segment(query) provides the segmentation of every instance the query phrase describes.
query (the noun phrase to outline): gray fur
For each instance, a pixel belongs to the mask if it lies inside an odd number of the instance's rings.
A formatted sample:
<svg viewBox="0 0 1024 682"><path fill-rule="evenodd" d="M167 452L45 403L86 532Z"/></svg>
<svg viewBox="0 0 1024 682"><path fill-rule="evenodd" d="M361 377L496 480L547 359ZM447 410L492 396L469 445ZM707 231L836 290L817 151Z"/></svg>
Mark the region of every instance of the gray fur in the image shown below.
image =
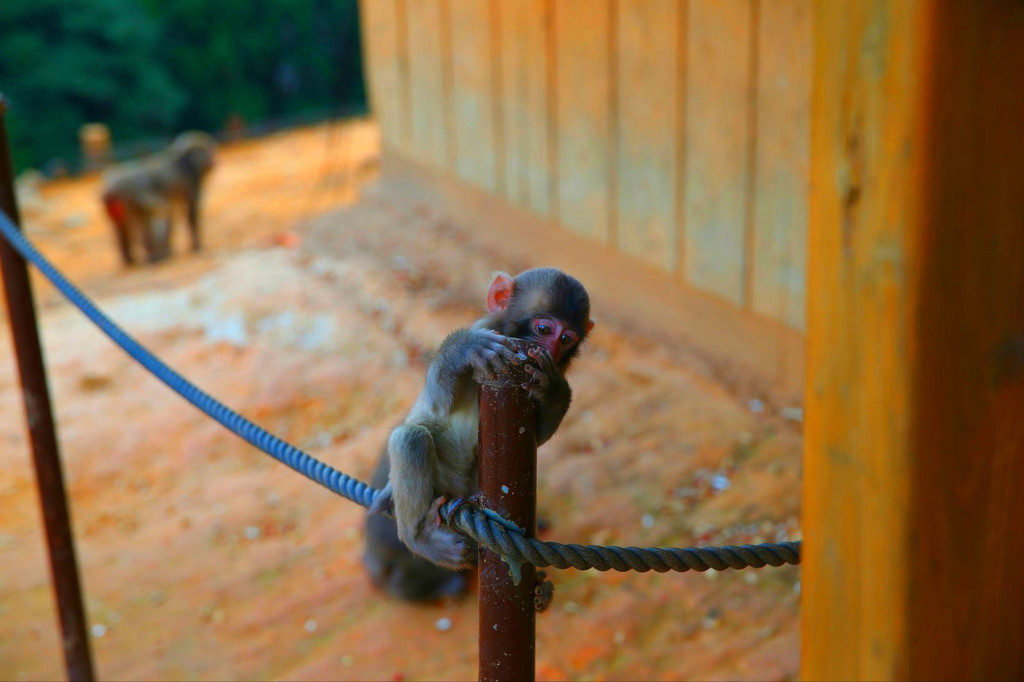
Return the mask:
<svg viewBox="0 0 1024 682"><path fill-rule="evenodd" d="M134 162L123 164L112 169L105 175L102 197L110 212L110 203L120 202L126 216L121 222L112 214L117 244L125 266L134 263L132 243L140 240L149 262L159 261L171 254L169 240L174 203L184 203L193 252L201 249L200 207L203 182L213 166L216 153L216 142L210 136L200 132L189 132L181 135L164 151Z"/></svg>
<svg viewBox="0 0 1024 682"><path fill-rule="evenodd" d="M573 299L572 315L583 320L574 324L581 343L587 332L589 304L584 287L556 269L530 270L516 278L512 300L506 310L487 315L470 328L455 331L445 339L427 373L425 386L403 424L392 432L388 445L389 480L370 513L393 510L398 538L411 551L437 565L455 571L474 565L476 548L469 539L438 522L437 509L442 500L468 496L476 492L479 418L477 400L477 380L499 373L517 354L507 346L509 333L531 341L529 334L523 332L522 319L553 315L565 301L552 299L553 292L564 298L567 290ZM528 391L538 403L537 444L545 442L555 433L571 403L571 388L563 375L575 354L575 348L558 363L543 349L532 356L535 366L526 365L533 378ZM382 548L390 540L391 525L377 524L373 528L367 523L367 565L372 575L393 575L395 566L404 569L412 563L392 552L381 562ZM526 310L522 301L545 302L542 310ZM440 589L442 574L431 584ZM419 575L416 589L424 582Z"/></svg>

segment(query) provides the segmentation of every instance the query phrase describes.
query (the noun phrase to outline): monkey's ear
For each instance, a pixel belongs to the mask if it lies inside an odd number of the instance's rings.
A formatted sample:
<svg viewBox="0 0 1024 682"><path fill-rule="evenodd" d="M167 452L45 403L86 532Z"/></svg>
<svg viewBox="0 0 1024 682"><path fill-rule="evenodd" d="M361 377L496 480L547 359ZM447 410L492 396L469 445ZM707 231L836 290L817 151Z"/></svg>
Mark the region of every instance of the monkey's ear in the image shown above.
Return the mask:
<svg viewBox="0 0 1024 682"><path fill-rule="evenodd" d="M585 334L589 334L595 325L596 323L595 319L590 318L586 324L585 329Z"/></svg>
<svg viewBox="0 0 1024 682"><path fill-rule="evenodd" d="M497 272L487 294L487 307L489 312L493 314L505 310L508 306L513 294L514 286L514 279L506 273L502 272Z"/></svg>

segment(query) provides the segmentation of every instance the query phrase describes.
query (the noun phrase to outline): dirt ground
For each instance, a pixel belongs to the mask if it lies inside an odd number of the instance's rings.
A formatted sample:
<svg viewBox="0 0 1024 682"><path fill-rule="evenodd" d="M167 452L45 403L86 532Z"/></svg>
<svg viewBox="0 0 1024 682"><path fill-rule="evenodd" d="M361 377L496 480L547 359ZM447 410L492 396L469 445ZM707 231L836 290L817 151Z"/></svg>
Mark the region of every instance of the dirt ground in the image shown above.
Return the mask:
<svg viewBox="0 0 1024 682"><path fill-rule="evenodd" d="M362 511L261 454L203 416L132 362L47 286L35 280L98 675L104 679L472 679L476 678L476 598L415 608L376 593L361 569ZM371 122L312 127L226 148L211 183L206 210L208 250L197 256L184 253L184 229L176 235L176 258L156 266L122 270L96 200L96 177L53 182L23 206L29 236L116 320L187 377L253 420L347 473L367 479L390 427L402 417L421 385L426 355L452 329L478 316L490 272L558 263L521 262L429 207L412 204L376 180L377 132ZM560 432L540 452L539 511L552 523L545 539L623 545L734 544L799 538L800 430L691 364L683 364L665 342L635 335L595 302L598 324L571 376L576 399ZM549 571L557 589L552 610L537 618L539 679L792 679L798 674L799 568L703 574L652 574ZM9 336L4 326L0 347L0 679L51 679L63 676L54 608Z"/></svg>

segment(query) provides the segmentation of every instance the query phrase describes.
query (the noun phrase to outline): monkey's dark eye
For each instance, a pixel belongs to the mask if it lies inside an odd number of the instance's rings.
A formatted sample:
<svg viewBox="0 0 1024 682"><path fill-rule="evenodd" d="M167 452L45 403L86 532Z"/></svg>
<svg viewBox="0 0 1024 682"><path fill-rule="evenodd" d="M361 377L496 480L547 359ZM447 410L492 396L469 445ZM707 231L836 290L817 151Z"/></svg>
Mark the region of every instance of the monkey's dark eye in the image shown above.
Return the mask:
<svg viewBox="0 0 1024 682"><path fill-rule="evenodd" d="M539 323L536 327L537 331L542 335L549 335L553 332L549 325L543 323Z"/></svg>
<svg viewBox="0 0 1024 682"><path fill-rule="evenodd" d="M562 334L559 340L561 344L565 346L569 346L575 343L576 339L575 335L571 333L567 332Z"/></svg>

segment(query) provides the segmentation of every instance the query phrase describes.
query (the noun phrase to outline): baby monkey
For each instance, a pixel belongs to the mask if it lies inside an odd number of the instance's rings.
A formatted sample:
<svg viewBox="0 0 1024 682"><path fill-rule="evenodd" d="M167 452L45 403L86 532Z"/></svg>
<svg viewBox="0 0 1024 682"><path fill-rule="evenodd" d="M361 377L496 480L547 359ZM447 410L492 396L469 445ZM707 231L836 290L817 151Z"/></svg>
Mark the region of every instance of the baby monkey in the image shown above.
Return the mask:
<svg viewBox="0 0 1024 682"><path fill-rule="evenodd" d="M536 268L515 276L499 272L487 291L487 314L468 328L455 331L444 340L428 370L425 385L404 423L394 430L372 483L384 489L367 516L367 546L363 561L375 583L399 597L409 599L432 599L461 592L467 580L459 571L473 566L477 550L471 539L439 523L438 508L447 499L471 496L477 490L478 423L478 380L492 378L517 356L508 339L524 339L539 347L528 352L532 362L524 366L532 378L524 387L538 404L536 431L539 446L556 432L571 402L571 389L564 376L593 325L588 294L579 281L555 268ZM393 511L394 520L374 512Z"/></svg>

